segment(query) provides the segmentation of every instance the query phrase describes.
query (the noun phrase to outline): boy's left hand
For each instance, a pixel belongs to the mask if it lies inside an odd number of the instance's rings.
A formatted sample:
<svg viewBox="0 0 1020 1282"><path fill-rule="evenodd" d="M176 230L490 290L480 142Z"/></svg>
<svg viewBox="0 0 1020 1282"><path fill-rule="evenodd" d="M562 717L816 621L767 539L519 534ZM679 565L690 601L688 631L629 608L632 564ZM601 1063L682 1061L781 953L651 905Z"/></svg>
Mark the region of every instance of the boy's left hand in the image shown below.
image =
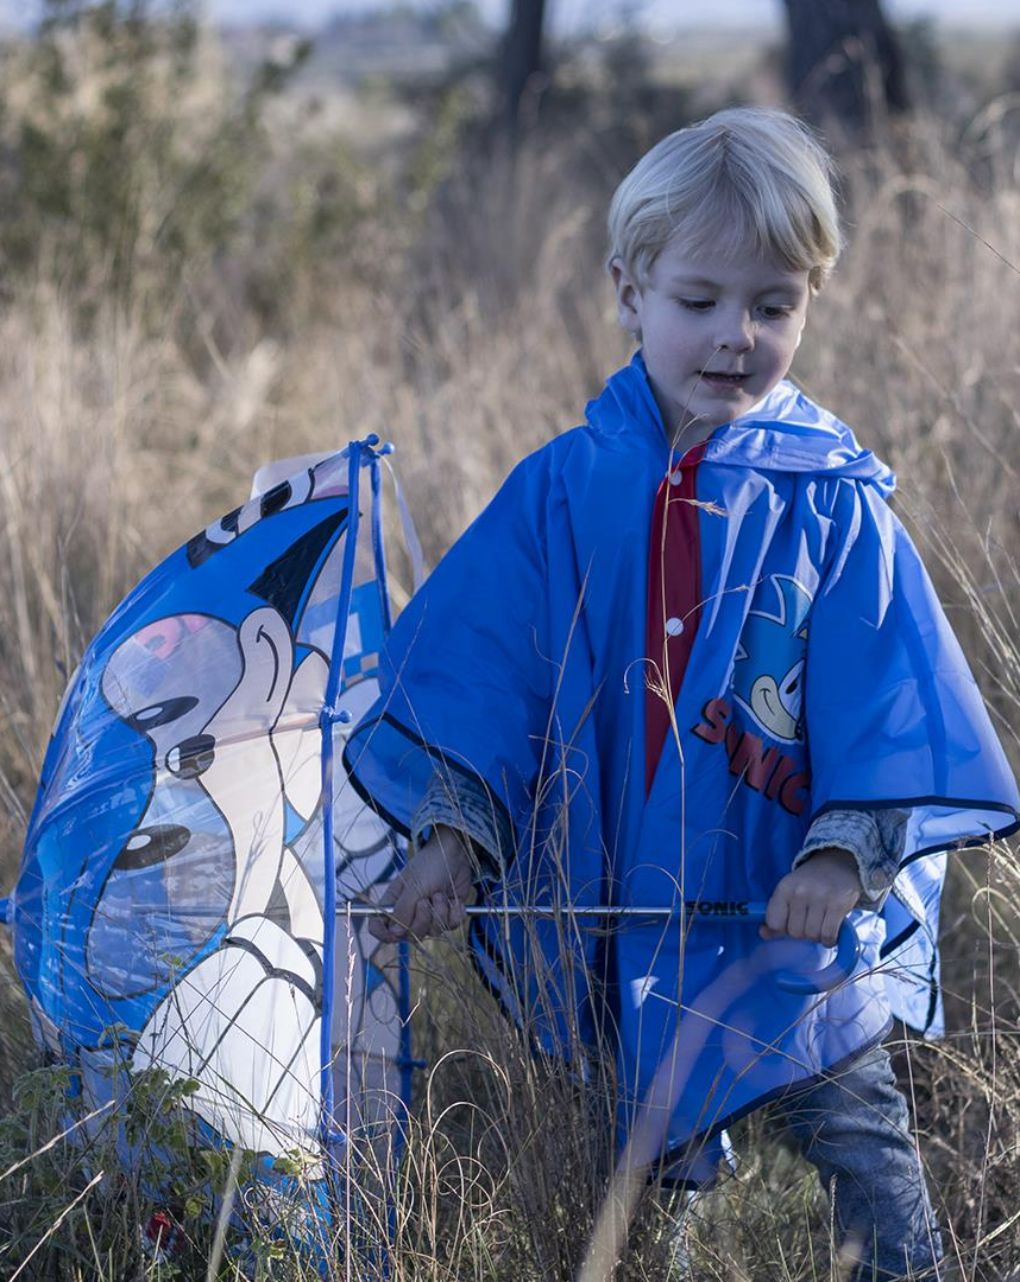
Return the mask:
<svg viewBox="0 0 1020 1282"><path fill-rule="evenodd" d="M849 851L828 846L812 854L805 862L781 879L767 904L765 924L760 929L761 938L768 939L784 936L814 941L830 947L835 945L839 929L846 916L858 903L863 890L854 856Z"/></svg>

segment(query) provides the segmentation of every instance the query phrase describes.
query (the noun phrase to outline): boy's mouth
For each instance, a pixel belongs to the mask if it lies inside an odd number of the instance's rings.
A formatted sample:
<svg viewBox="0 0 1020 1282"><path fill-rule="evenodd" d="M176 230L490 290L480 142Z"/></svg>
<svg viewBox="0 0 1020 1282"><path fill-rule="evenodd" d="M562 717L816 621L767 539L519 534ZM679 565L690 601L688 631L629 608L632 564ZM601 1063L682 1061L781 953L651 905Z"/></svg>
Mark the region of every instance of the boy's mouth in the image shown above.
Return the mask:
<svg viewBox="0 0 1020 1282"><path fill-rule="evenodd" d="M702 380L714 385L735 387L743 384L750 376L746 373L730 373L718 371L701 370L699 373Z"/></svg>

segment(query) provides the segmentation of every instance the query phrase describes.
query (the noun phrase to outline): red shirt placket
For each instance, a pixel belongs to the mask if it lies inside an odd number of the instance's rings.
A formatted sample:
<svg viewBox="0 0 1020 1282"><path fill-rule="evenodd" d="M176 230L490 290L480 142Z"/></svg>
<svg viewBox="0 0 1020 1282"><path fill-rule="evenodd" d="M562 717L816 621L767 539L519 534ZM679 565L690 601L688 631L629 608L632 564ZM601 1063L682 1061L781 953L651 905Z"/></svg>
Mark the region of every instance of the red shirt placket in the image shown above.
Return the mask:
<svg viewBox="0 0 1020 1282"><path fill-rule="evenodd" d="M656 768L670 732L672 714L691 653L700 618L701 606L701 561L697 493L697 469L704 455L704 442L688 451L670 470L657 491L652 518L649 562L646 649L648 660L645 714L646 797L650 793Z"/></svg>

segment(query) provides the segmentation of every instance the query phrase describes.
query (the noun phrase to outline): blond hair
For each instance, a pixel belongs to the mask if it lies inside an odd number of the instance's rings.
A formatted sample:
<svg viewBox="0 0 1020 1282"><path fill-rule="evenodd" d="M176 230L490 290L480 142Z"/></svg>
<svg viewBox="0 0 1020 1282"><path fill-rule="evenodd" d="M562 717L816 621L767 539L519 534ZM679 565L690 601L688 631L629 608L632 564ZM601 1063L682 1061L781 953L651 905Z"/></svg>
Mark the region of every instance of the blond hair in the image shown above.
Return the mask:
<svg viewBox="0 0 1020 1282"><path fill-rule="evenodd" d="M666 137L644 155L616 189L609 212L610 264L617 258L642 290L647 287L654 262L670 240L677 236L688 252L696 253L710 245L732 254L749 251L774 260L787 270L808 270L810 287L817 291L830 275L843 245L834 191L835 168L832 159L805 124L783 111L758 108L727 109Z"/></svg>

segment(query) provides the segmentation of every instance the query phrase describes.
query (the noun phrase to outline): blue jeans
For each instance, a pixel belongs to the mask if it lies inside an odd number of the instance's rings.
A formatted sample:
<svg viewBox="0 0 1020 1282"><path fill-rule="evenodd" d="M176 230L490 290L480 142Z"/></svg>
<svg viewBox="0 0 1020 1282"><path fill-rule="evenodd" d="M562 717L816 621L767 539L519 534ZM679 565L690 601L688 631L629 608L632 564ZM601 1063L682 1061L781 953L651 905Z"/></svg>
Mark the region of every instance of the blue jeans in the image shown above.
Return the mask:
<svg viewBox="0 0 1020 1282"><path fill-rule="evenodd" d="M911 1276L937 1278L942 1257L941 1239L914 1144L906 1101L896 1084L887 1051L881 1045L819 1083L785 1096L778 1105L779 1114L833 1197L835 1217L843 1239L851 1239L859 1245L860 1262L851 1276L854 1282L886 1282Z"/></svg>

